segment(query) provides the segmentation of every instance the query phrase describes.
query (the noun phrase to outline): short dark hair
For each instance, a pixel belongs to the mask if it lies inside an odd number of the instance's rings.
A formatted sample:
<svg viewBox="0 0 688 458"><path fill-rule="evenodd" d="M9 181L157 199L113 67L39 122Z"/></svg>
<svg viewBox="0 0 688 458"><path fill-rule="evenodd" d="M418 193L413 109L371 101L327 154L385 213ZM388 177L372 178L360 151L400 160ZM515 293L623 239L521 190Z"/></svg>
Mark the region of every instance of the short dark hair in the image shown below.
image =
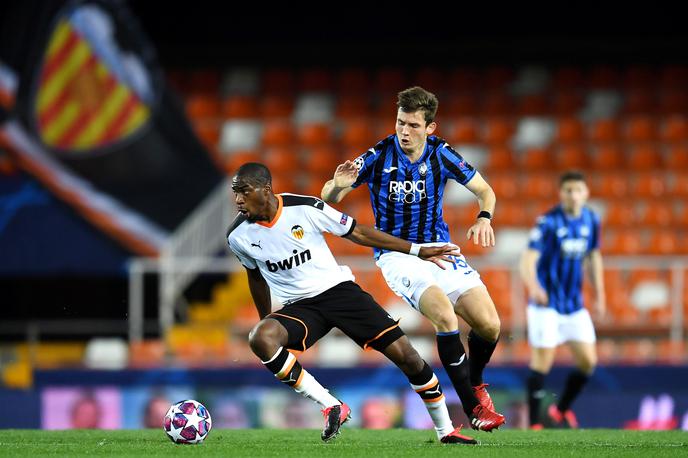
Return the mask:
<svg viewBox="0 0 688 458"><path fill-rule="evenodd" d="M426 125L434 121L437 111L439 102L436 96L432 93L418 86L416 86L404 90L398 93L398 99L397 104L398 108L407 113L411 113L423 109Z"/></svg>
<svg viewBox="0 0 688 458"><path fill-rule="evenodd" d="M268 168L264 164L253 162L249 162L240 166L235 175L235 179L242 178L247 182L256 187L263 186L271 184L272 180L271 174Z"/></svg>
<svg viewBox="0 0 688 458"><path fill-rule="evenodd" d="M586 178L584 174L580 171L576 170L565 171L560 177L559 182L560 187L565 183L569 181L577 181L586 182Z"/></svg>

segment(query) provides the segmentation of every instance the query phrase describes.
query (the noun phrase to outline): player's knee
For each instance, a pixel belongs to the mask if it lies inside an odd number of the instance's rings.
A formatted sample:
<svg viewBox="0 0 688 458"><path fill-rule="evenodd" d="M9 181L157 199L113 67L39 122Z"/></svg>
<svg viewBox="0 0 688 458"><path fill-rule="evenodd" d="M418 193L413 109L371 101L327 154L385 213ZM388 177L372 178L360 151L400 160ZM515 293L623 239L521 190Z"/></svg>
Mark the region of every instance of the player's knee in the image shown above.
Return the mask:
<svg viewBox="0 0 688 458"><path fill-rule="evenodd" d="M271 351L275 351L281 344L283 329L281 325L275 320L271 319L262 320L253 328L249 334L249 344L256 355L263 357Z"/></svg>
<svg viewBox="0 0 688 458"><path fill-rule="evenodd" d="M453 331L458 329L458 320L455 313L451 309L438 312L429 317L433 323L436 328L438 332L446 332Z"/></svg>
<svg viewBox="0 0 688 458"><path fill-rule="evenodd" d="M595 357L590 357L580 362L579 366L579 370L587 375L592 375L596 367L597 363L597 358Z"/></svg>
<svg viewBox="0 0 688 458"><path fill-rule="evenodd" d="M496 341L500 335L501 323L499 318L496 316L480 324L475 330L482 338L492 342Z"/></svg>

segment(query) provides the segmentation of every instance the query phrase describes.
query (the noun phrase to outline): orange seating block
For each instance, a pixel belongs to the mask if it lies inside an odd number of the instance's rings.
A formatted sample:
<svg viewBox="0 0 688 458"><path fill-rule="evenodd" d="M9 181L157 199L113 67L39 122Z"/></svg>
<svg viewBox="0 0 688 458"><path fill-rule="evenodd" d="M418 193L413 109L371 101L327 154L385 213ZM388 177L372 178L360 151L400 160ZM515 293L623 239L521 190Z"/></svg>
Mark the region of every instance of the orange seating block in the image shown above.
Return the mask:
<svg viewBox="0 0 688 458"><path fill-rule="evenodd" d="M688 170L688 144L682 144L680 145L675 145L670 147L666 153L665 160L665 165L668 170Z"/></svg>
<svg viewBox="0 0 688 458"><path fill-rule="evenodd" d="M588 139L594 142L617 142L620 138L620 130L619 125L616 119L602 119L593 122L589 128Z"/></svg>
<svg viewBox="0 0 688 458"><path fill-rule="evenodd" d="M555 179L552 175L543 173L530 173L522 177L520 184L520 195L528 199L545 199L549 198L555 200L558 193L558 187Z"/></svg>
<svg viewBox="0 0 688 458"><path fill-rule="evenodd" d="M273 121L266 121L264 127L262 135L262 144L264 147L287 146L293 145L295 138L295 127L291 122L284 120L277 120Z"/></svg>
<svg viewBox="0 0 688 458"><path fill-rule="evenodd" d="M555 89L557 93L573 92L577 89L580 89L583 85L584 79L582 71L579 67L560 67L553 72L551 84Z"/></svg>
<svg viewBox="0 0 688 458"><path fill-rule="evenodd" d="M570 117L576 116L578 112L580 112L583 106L583 98L581 94L575 91L563 91L557 93L554 98L552 104L552 110L556 115Z"/></svg>
<svg viewBox="0 0 688 458"><path fill-rule="evenodd" d="M630 187L631 194L635 197L646 198L655 198L663 196L667 187L667 178L664 174L644 173L638 173L633 181L633 186Z"/></svg>
<svg viewBox="0 0 688 458"><path fill-rule="evenodd" d="M376 93L385 93L394 92L395 98L396 100L396 93L404 88L408 87L407 83L408 81L404 71L397 68L385 68L378 70L374 78L374 87Z"/></svg>
<svg viewBox="0 0 688 458"><path fill-rule="evenodd" d="M670 143L688 141L688 118L684 115L673 115L664 119L660 126L660 131L659 135L661 141Z"/></svg>
<svg viewBox="0 0 688 458"><path fill-rule="evenodd" d="M490 149L487 155L487 161L484 167L485 170L492 171L501 171L514 170L516 163L513 151L507 146L497 146L490 147Z"/></svg>
<svg viewBox="0 0 688 458"><path fill-rule="evenodd" d="M660 200L655 200L647 202L640 218L639 223L646 225L661 226L669 225L673 222L674 204L672 201Z"/></svg>
<svg viewBox="0 0 688 458"><path fill-rule="evenodd" d="M593 67L588 73L587 81L590 88L597 89L608 89L617 87L619 84L619 74L614 68L604 65Z"/></svg>
<svg viewBox="0 0 688 458"><path fill-rule="evenodd" d="M218 98L213 95L197 94L187 97L186 102L186 111L189 117L196 119L213 119L219 117L220 113L220 103Z"/></svg>
<svg viewBox="0 0 688 458"><path fill-rule="evenodd" d="M582 122L575 117L571 116L569 117L564 117L559 119L557 132L555 140L560 143L578 143L584 139L584 127Z"/></svg>
<svg viewBox="0 0 688 458"><path fill-rule="evenodd" d="M469 117L462 118L459 118L450 123L449 129L451 134L446 137L453 143L478 143L480 140L480 123L473 118Z"/></svg>
<svg viewBox="0 0 688 458"><path fill-rule="evenodd" d="M337 150L330 146L326 146L311 148L305 155L304 169L313 176L326 177L332 177L336 168L340 164L340 159Z"/></svg>
<svg viewBox="0 0 688 458"><path fill-rule="evenodd" d="M280 118L288 118L292 115L294 107L294 100L291 95L275 94L266 94L260 97L260 106L259 108L261 116L265 119Z"/></svg>
<svg viewBox="0 0 688 458"><path fill-rule="evenodd" d="M343 96L338 99L335 111L335 117L342 119L352 119L365 118L371 114L371 98L365 95L351 94L352 95Z"/></svg>
<svg viewBox="0 0 688 458"><path fill-rule="evenodd" d="M225 118L258 118L260 114L258 102L255 97L242 95L235 96L231 96L222 102L222 116Z"/></svg>
<svg viewBox="0 0 688 458"><path fill-rule="evenodd" d="M656 104L655 95L652 90L644 89L637 89L633 90L629 90L625 95L624 105L623 105L622 109L625 114L640 115L645 115L656 112Z"/></svg>
<svg viewBox="0 0 688 458"><path fill-rule="evenodd" d="M332 131L329 124L313 123L309 123L301 126L298 131L298 140L301 145L311 147L322 146L328 144L332 141Z"/></svg>
<svg viewBox="0 0 688 458"><path fill-rule="evenodd" d="M293 73L291 70L283 69L268 69L262 75L262 91L266 94L277 94L286 95L293 94L295 87L295 78Z"/></svg>
<svg viewBox="0 0 688 458"><path fill-rule="evenodd" d="M486 96L483 99L480 108L481 113L486 116L510 116L513 112L513 102L511 98L507 93L500 91L495 91L493 92L488 92Z"/></svg>
<svg viewBox="0 0 688 458"><path fill-rule="evenodd" d="M627 227L635 224L637 220L636 203L632 200L610 200L604 220L604 226L610 226Z"/></svg>
<svg viewBox="0 0 688 458"><path fill-rule="evenodd" d="M328 70L323 68L313 68L301 71L298 77L298 89L302 92L331 92L334 86L332 73Z"/></svg>
<svg viewBox="0 0 688 458"><path fill-rule="evenodd" d="M590 165L596 170L612 171L621 168L625 161L625 156L619 145L615 143L608 144L603 144L593 147L589 155Z"/></svg>
<svg viewBox="0 0 688 458"><path fill-rule="evenodd" d="M566 144L560 147L555 157L557 168L561 170L578 169L584 169L589 164L586 149L582 144L574 143L572 144Z"/></svg>
<svg viewBox="0 0 688 458"><path fill-rule="evenodd" d="M602 239L601 249L604 254L617 255L626 255L639 254L642 250L643 245L641 235L639 231L634 229L622 229L618 230L608 230L602 232Z"/></svg>
<svg viewBox="0 0 688 458"><path fill-rule="evenodd" d="M643 171L646 170L650 170L663 167L663 154L658 150L654 144L642 144L632 148L630 155L627 162L627 166L632 169Z"/></svg>
<svg viewBox="0 0 688 458"><path fill-rule="evenodd" d="M368 91L371 85L371 80L370 76L366 70L355 68L341 70L336 77L337 94L357 95L362 94Z"/></svg>
<svg viewBox="0 0 688 458"><path fill-rule="evenodd" d="M610 173L598 174L591 179L592 190L592 194L599 197L608 199L617 198L623 198L628 196L630 183L629 177L625 174L621 173Z"/></svg>
<svg viewBox="0 0 688 458"><path fill-rule="evenodd" d="M517 113L521 116L542 116L550 111L548 100L543 94L532 94L521 97L517 106Z"/></svg>
<svg viewBox="0 0 688 458"><path fill-rule="evenodd" d="M628 142L651 142L656 140L657 136L657 127L653 118L645 115L638 115L629 118L625 124L623 134L624 140Z"/></svg>
<svg viewBox="0 0 688 458"><path fill-rule="evenodd" d="M364 148L372 146L376 141L375 133L371 127L373 123L367 119L354 119L343 123L342 128L341 143L346 147L362 147Z"/></svg>
<svg viewBox="0 0 688 458"><path fill-rule="evenodd" d="M519 187L517 179L513 173L495 173L486 178L495 193L498 199L513 199L518 193Z"/></svg>
<svg viewBox="0 0 688 458"><path fill-rule="evenodd" d="M443 118L449 118L466 116L475 117L478 111L478 103L476 95L472 93L461 93L454 95L450 95L445 102L443 100L443 105L438 113L440 113Z"/></svg>
<svg viewBox="0 0 688 458"><path fill-rule="evenodd" d="M502 145L506 144L510 141L513 134L514 134L515 128L513 121L502 117L495 117L493 118L488 118L485 123L483 141L489 145L495 145L497 144Z"/></svg>
<svg viewBox="0 0 688 458"><path fill-rule="evenodd" d="M673 173L667 175L667 181L668 187L667 191L668 195L673 197L685 199L688 198L688 171L676 171Z"/></svg>

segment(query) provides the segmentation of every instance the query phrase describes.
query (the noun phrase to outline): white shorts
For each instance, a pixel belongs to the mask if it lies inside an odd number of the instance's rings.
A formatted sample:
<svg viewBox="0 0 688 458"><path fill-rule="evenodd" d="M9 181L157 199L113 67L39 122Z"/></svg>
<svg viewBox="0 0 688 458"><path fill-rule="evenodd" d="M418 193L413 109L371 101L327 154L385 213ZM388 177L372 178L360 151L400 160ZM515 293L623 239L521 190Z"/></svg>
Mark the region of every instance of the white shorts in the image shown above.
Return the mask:
<svg viewBox="0 0 688 458"><path fill-rule="evenodd" d="M446 270L442 269L433 263L426 261L414 256L397 252L388 252L381 255L376 262L391 290L411 304L415 309L419 310L419 300L427 288L433 285L439 286L454 304L460 295L474 287L484 285L478 272L468 265L463 255L455 257L456 263L444 263ZM425 246L442 246L445 242L421 244Z"/></svg>
<svg viewBox="0 0 688 458"><path fill-rule="evenodd" d="M596 336L592 320L588 311L584 308L571 314L561 314L552 308L528 304L527 311L528 339L531 347L540 348L552 348L566 342L573 341L588 343L596 343Z"/></svg>

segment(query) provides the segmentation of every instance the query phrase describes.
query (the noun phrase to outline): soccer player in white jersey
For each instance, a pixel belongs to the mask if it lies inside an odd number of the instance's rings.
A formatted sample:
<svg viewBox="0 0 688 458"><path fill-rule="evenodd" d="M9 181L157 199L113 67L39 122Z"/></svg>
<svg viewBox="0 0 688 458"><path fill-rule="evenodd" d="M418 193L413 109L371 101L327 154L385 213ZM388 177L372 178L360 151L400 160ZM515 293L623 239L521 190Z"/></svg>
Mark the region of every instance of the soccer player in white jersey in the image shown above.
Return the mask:
<svg viewBox="0 0 688 458"><path fill-rule="evenodd" d="M495 236L490 222L497 201L492 188L468 162L444 140L433 135L438 102L435 95L419 87L413 87L398 93L396 133L385 138L353 161L347 161L336 168L333 178L324 185L320 196L327 202L338 203L355 188L367 182L375 218L375 227L387 233L423 246L450 242L449 228L443 218L443 194L449 178L463 185L477 197L480 209L475 222L467 231L467 237L484 247L495 245ZM375 249L375 257L388 286L413 307L431 320L436 330L437 349L442 363L462 403L463 408L474 429L493 430L505 422L504 417L496 412L483 379L483 372L496 347L500 331L500 321L494 304L477 271L468 264L463 256L457 256L451 269L441 270L406 254ZM472 328L467 337L469 350L468 356L460 339L458 316Z"/></svg>
<svg viewBox="0 0 688 458"><path fill-rule="evenodd" d="M338 265L326 243L322 233L327 232L347 238L358 244L405 252L414 251L418 257L440 264L458 253L455 246L447 244L437 247L419 247L368 226L357 225L354 219L334 209L315 197L273 193L270 172L263 164L247 163L240 167L231 182L236 204L240 213L228 230L227 237L229 246L247 270L250 290L261 320L249 334L250 346L266 367L281 381L322 406L326 424L320 437L326 442L337 435L342 424L349 419L350 408L336 398L302 367L296 357L287 350L305 351L335 326L364 349L369 347L381 352L404 372L413 388L422 399L434 423L438 438L443 443L476 444L477 440L460 434L460 428L453 427L439 382L432 370L411 345L396 321L353 281L354 277L348 267ZM283 308L275 312L271 311L271 292L283 303Z"/></svg>

